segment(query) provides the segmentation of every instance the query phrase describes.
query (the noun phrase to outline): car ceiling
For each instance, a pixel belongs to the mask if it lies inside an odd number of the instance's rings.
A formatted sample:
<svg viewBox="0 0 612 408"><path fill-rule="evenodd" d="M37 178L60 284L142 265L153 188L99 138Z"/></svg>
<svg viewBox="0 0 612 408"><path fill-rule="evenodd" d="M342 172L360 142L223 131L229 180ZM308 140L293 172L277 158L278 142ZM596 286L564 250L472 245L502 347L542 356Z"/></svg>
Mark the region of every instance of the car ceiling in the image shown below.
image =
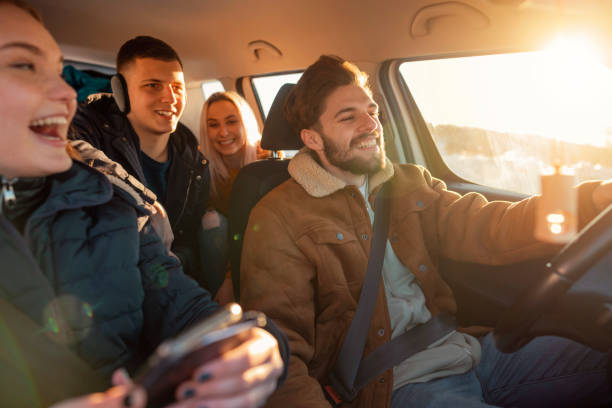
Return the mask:
<svg viewBox="0 0 612 408"><path fill-rule="evenodd" d="M31 4L40 11L47 27L59 42L67 59L113 66L115 53L123 42L137 35L151 35L164 40L175 48L183 60L187 81L215 78L236 78L240 76L305 68L323 53L333 53L353 61L378 63L391 58L439 55L460 52L484 52L498 50L540 48L557 33L566 30L588 30L607 42L612 37L609 26L612 8L610 0L471 0L449 1L421 0L177 0L173 1L143 0L112 1L106 0L30 0Z"/></svg>

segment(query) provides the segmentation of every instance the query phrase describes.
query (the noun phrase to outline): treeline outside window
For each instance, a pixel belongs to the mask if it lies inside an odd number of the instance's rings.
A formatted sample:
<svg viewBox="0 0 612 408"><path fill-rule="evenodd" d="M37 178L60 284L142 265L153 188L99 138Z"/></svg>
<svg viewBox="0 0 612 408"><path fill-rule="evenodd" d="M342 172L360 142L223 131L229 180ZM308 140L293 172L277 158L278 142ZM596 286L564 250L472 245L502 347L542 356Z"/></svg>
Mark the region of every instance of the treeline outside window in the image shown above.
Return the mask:
<svg viewBox="0 0 612 408"><path fill-rule="evenodd" d="M536 194L540 192L539 175L544 168L557 164L574 168L577 183L591 179L612 179L612 69L601 62L583 45L573 49L563 44L543 51L403 62L400 66L399 71L416 103L439 150L449 168L458 175L473 182L523 193Z"/></svg>

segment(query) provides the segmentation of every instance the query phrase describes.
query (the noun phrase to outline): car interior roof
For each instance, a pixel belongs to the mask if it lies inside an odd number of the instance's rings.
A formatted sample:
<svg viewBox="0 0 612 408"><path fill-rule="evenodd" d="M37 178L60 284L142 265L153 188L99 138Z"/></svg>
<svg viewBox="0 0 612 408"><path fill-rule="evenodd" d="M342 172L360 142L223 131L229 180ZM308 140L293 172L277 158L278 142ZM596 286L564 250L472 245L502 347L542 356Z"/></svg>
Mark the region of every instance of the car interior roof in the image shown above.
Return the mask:
<svg viewBox="0 0 612 408"><path fill-rule="evenodd" d="M44 0L30 0L31 4L40 11L47 26L58 41L67 59L114 67L114 56L123 42L137 35L151 35L165 40L175 48L183 60L187 82L216 78L236 78L248 75L303 69L324 53L336 54L353 61L377 64L388 59L418 57L463 52L485 52L496 50L542 48L560 28L586 28L597 33L598 38L610 41L609 19L612 9L612 2L597 0L472 0L450 1L422 0L290 0L185 0L170 2L143 0L112 2L101 0L64 0L60 2Z"/></svg>

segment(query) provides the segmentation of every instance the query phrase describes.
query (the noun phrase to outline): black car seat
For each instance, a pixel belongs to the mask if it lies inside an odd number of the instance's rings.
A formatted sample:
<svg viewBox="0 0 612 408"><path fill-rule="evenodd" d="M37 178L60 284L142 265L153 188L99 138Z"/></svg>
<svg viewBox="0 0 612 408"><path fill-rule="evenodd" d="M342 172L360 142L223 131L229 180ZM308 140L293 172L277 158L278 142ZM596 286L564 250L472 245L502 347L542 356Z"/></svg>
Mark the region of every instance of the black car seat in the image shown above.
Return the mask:
<svg viewBox="0 0 612 408"><path fill-rule="evenodd" d="M230 201L229 220L229 231L230 237L229 254L235 298L239 301L240 267L240 261L243 243L243 238L251 210L261 198L271 190L289 178L288 168L289 160L279 159L276 154L275 157L250 163L241 169L234 182ZM279 90L273 102L265 122L261 142L261 148L275 152L283 150L299 150L303 145L299 133L292 129L284 115L284 105L286 97L294 84L285 84Z"/></svg>

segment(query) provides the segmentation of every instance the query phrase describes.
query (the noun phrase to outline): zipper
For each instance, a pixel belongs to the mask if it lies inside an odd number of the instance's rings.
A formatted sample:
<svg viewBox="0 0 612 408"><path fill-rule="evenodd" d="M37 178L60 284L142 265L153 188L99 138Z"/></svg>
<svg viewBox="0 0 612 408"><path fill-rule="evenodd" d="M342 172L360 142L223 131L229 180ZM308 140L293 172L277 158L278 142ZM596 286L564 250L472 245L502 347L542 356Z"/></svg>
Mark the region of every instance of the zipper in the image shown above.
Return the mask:
<svg viewBox="0 0 612 408"><path fill-rule="evenodd" d="M3 176L2 177L2 184L0 196L0 213L4 213L4 209L11 210L15 207L16 203L16 197L13 186L17 182L18 178L14 178L10 180Z"/></svg>
<svg viewBox="0 0 612 408"><path fill-rule="evenodd" d="M189 196L190 188L193 180L194 170L190 168L190 173L189 182L186 191L185 199L183 203L183 205L178 217L177 217L175 225L172 226L173 231L178 225L179 224L185 210Z"/></svg>

